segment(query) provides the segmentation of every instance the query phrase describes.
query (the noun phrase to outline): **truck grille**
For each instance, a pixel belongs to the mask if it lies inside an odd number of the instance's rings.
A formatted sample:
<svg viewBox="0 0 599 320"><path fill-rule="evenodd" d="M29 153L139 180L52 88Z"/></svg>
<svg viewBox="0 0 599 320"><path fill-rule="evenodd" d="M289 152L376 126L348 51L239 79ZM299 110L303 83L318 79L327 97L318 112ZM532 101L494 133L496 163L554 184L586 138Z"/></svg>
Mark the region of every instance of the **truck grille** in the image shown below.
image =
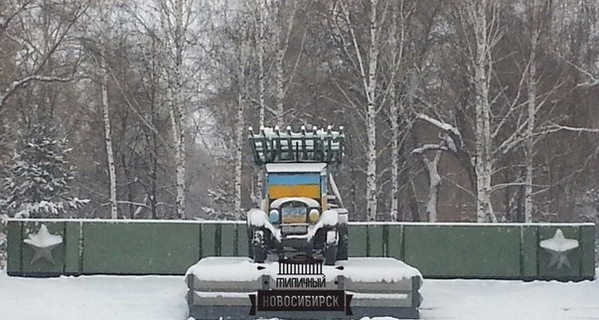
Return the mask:
<svg viewBox="0 0 599 320"><path fill-rule="evenodd" d="M306 224L293 224L285 225L285 224L281 226L281 231L282 235L302 235L307 233L308 229L308 225Z"/></svg>

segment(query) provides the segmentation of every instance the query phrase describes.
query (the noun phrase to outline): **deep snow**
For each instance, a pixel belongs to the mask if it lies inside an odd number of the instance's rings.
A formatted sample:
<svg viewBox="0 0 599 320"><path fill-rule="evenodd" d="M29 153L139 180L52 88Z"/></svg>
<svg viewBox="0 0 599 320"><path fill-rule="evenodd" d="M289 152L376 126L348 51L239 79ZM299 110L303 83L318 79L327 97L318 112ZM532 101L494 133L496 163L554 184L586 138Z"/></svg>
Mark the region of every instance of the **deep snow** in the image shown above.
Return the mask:
<svg viewBox="0 0 599 320"><path fill-rule="evenodd" d="M42 319L79 320L83 319L96 320L154 320L186 320L187 307L184 299L186 288L183 276L89 276L42 279L9 277L4 271L0 271L0 320L34 320ZM421 309L421 319L540 319L544 320L553 319L559 320L576 319L599 319L599 281L586 281L577 283L502 281L468 280L425 280L421 292L425 299Z"/></svg>

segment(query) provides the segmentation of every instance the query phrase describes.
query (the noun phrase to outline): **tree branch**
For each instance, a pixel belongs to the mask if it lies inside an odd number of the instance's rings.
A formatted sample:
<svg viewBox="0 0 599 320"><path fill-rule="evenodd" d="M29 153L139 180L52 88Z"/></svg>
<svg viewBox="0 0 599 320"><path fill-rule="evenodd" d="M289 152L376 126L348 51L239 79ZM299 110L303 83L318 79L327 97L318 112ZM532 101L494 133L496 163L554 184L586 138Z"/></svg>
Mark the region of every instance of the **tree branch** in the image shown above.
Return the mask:
<svg viewBox="0 0 599 320"><path fill-rule="evenodd" d="M425 144L412 150L411 153L413 155L417 154L419 155L424 153L427 151L448 151L447 147L444 146L439 144Z"/></svg>
<svg viewBox="0 0 599 320"><path fill-rule="evenodd" d="M43 82L68 82L74 80L75 78L74 76L66 78L52 76L32 75L19 80L12 82L10 86L6 90L4 95L0 96L0 111L2 109L9 97L13 95L18 89L24 87L30 82L34 81Z"/></svg>
<svg viewBox="0 0 599 320"><path fill-rule="evenodd" d="M572 66L577 70L585 75L588 79L588 81L586 82L581 83L577 84L577 87L592 87L598 85L599 85L599 76L596 76L591 73L587 70L586 70L575 64L567 60L562 58L567 63Z"/></svg>
<svg viewBox="0 0 599 320"><path fill-rule="evenodd" d="M564 131L569 131L581 133L599 133L599 128L594 128L576 127L566 126L553 123L547 127L547 129L546 133L551 133L566 130Z"/></svg>

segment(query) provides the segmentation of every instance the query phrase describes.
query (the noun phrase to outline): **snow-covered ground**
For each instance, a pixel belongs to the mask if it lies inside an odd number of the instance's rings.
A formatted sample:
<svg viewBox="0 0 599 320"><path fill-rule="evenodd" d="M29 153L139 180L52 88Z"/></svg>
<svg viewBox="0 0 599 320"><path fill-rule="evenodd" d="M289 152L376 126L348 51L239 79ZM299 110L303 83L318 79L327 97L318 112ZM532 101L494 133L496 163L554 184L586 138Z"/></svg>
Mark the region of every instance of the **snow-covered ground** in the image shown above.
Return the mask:
<svg viewBox="0 0 599 320"><path fill-rule="evenodd" d="M8 277L4 271L0 271L0 320L58 319L63 320L120 320L185 320L187 311L184 297L187 290L182 276L89 276L42 279ZM467 280L425 280L421 292L425 299L421 309L421 319L540 319L544 320L551 319L561 320L574 319L599 319L599 281L588 281L577 283L501 281Z"/></svg>

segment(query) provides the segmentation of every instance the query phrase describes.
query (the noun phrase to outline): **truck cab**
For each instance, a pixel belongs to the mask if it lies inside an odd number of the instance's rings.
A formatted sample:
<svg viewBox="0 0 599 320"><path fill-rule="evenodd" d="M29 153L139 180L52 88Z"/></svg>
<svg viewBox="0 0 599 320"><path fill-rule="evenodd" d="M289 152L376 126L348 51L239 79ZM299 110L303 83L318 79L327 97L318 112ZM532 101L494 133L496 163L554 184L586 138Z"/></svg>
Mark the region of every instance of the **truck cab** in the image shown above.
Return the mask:
<svg viewBox="0 0 599 320"><path fill-rule="evenodd" d="M280 132L277 127L274 130L262 129L256 134L250 131L250 140L254 155L255 163L263 168L263 196L259 209L252 209L248 214L248 239L251 257L258 263L264 262L272 253L280 259L294 258L298 256L321 259L329 266L340 260L347 259L347 211L342 206L340 196L331 173L340 167L344 135L338 131L313 130L307 133L303 127L301 132L295 133L288 128L286 132Z"/></svg>

